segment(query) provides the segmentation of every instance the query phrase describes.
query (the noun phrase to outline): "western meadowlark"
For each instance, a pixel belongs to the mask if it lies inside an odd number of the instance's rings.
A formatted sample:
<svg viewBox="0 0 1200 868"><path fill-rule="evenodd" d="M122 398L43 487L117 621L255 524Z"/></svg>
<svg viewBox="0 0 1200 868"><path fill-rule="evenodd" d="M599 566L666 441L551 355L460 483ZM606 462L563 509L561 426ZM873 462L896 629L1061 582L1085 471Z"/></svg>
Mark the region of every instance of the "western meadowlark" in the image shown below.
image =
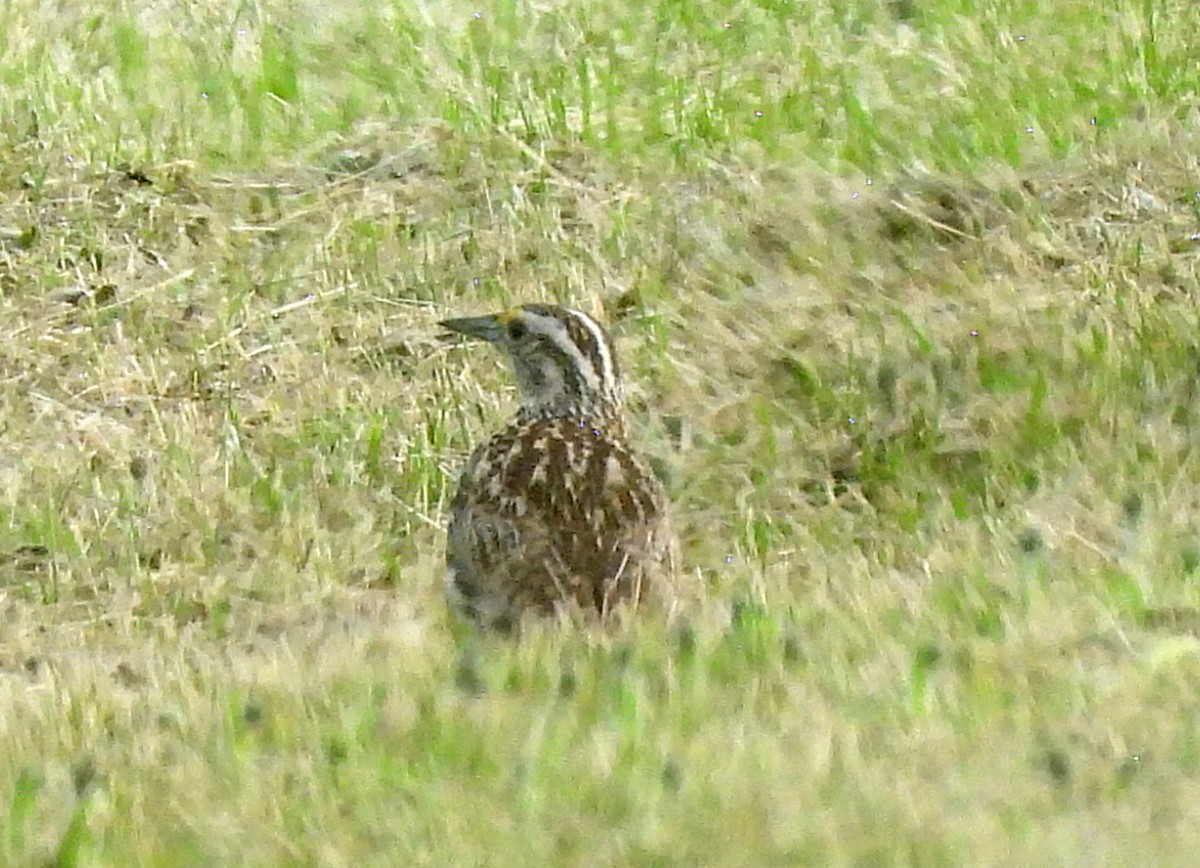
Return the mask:
<svg viewBox="0 0 1200 868"><path fill-rule="evenodd" d="M668 524L666 497L656 477L632 452L627 442L617 361L607 333L587 314L553 305L529 304L491 315L445 320L440 324L452 331L495 344L507 353L516 375L521 403L514 422L475 449L463 470L451 508L446 559L448 596L455 609L479 624L500 629L514 628L525 613L593 612L605 620L620 603L634 606L650 596L669 603L674 597L678 546Z"/></svg>

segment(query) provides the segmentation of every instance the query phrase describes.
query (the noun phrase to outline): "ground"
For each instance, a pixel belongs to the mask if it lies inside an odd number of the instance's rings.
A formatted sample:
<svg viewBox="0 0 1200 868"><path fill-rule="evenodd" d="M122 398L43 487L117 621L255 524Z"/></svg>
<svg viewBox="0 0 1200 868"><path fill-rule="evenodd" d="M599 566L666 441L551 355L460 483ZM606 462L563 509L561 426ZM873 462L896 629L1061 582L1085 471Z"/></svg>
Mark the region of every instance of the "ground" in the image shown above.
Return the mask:
<svg viewBox="0 0 1200 868"><path fill-rule="evenodd" d="M0 16L0 864L643 865L1193 865L1200 839L1200 460L1193 443L1200 364L1200 18L1187 0L1021 2L756 0L334 3L11 1ZM518 638L477 635L446 611L441 568L446 506L467 450L514 411L513 382L498 356L441 339L436 321L538 299L572 303L611 324L629 383L631 428L667 486L696 598L674 621L645 617L606 629L535 624Z"/></svg>

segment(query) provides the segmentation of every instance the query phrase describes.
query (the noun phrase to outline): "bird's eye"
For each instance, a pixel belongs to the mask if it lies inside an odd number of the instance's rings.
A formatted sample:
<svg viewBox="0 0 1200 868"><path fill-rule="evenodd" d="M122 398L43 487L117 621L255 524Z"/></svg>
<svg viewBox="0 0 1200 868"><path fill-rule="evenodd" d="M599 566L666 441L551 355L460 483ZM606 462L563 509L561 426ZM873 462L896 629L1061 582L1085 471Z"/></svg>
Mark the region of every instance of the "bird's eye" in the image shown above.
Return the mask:
<svg viewBox="0 0 1200 868"><path fill-rule="evenodd" d="M511 340L522 340L528 333L526 326L517 320L508 325L508 335Z"/></svg>

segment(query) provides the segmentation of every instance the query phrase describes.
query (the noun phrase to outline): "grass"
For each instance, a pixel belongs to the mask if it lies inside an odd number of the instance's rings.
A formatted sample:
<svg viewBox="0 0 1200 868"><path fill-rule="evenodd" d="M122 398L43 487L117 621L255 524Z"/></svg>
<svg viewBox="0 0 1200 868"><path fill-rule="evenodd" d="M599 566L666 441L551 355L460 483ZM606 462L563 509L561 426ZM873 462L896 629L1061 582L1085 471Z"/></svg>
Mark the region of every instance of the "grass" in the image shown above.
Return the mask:
<svg viewBox="0 0 1200 868"><path fill-rule="evenodd" d="M0 816L0 864L797 864L832 865L1191 864L1200 820L1200 463L1193 447L1200 309L1200 165L1196 164L1199 20L1187 2L982 2L500 2L476 4L76 3L68 10L15 0L0 9ZM633 427L667 483L701 601L672 625L647 619L602 633L543 624L515 641L474 635L445 611L440 563L445 504L468 448L512 411L512 381L495 357L440 342L437 319L533 299L571 301L612 323L631 384Z"/></svg>

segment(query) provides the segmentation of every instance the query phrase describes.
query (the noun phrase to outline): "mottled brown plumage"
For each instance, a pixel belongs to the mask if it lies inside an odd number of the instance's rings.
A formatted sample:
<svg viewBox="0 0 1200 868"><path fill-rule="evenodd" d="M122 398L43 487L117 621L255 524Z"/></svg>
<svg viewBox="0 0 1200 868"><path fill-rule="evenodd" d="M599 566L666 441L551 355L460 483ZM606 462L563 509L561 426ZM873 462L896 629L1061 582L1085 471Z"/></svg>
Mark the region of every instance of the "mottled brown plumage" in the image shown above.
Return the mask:
<svg viewBox="0 0 1200 868"><path fill-rule="evenodd" d="M675 595L676 543L668 525L666 499L658 481L626 444L619 373L608 337L596 322L580 312L547 305L528 305L493 315L444 321L443 325L456 332L495 343L508 353L517 377L521 402L516 421L474 450L463 472L451 508L447 547L448 595L456 609L479 624L503 628L515 626L526 613L592 612L606 619L620 603L635 605L651 595L668 601Z"/></svg>

